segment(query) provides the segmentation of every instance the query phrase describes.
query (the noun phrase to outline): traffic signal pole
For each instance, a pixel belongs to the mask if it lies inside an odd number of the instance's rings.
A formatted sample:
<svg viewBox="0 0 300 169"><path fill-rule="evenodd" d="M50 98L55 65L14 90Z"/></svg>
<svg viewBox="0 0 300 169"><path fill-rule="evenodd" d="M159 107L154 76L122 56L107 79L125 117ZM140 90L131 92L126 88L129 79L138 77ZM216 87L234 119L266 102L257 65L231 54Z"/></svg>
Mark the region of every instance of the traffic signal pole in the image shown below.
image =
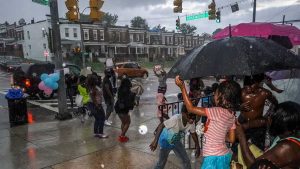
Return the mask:
<svg viewBox="0 0 300 169"><path fill-rule="evenodd" d="M50 6L51 22L53 34L52 36L53 40L53 49L55 57L55 63L56 69L60 74L60 78L58 82L59 86L58 91L58 113L56 117L58 120L62 120L66 119L68 113L70 112L67 112L66 90L63 66L63 62L61 44L60 28L59 24L59 20L58 7L57 0L50 0L49 3ZM73 116L68 116L71 117Z"/></svg>
<svg viewBox="0 0 300 169"><path fill-rule="evenodd" d="M256 20L256 0L254 0L253 5L253 18L252 22L255 22Z"/></svg>
<svg viewBox="0 0 300 169"><path fill-rule="evenodd" d="M81 34L81 53L83 64L83 69L87 68L86 67L86 62L85 64L86 60L85 54L84 39L84 32L82 28L82 23L80 22L79 21L80 31L82 31Z"/></svg>

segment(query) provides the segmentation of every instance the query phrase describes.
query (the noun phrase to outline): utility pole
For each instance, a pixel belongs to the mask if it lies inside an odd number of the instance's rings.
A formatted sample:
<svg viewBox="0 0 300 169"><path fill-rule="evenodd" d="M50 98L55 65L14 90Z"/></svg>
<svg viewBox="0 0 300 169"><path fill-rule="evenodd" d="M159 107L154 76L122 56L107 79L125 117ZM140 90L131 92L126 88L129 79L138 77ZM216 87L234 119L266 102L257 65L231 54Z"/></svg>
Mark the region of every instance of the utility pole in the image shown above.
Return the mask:
<svg viewBox="0 0 300 169"><path fill-rule="evenodd" d="M283 24L284 26L285 22L285 15L283 15L282 25Z"/></svg>
<svg viewBox="0 0 300 169"><path fill-rule="evenodd" d="M84 45L84 31L82 27L82 23L80 21L79 26L80 24L80 29L81 33L80 31L81 35L81 53L82 59L83 63L82 61L83 65L83 69L87 68L86 67L86 62L85 64L86 60L85 53L86 53Z"/></svg>
<svg viewBox="0 0 300 169"><path fill-rule="evenodd" d="M56 117L56 118L60 120L64 120L68 117L73 117L71 116L66 115L70 113L67 112L66 92L65 82L63 66L62 67L63 62L62 55L61 42L60 29L59 24L59 20L58 7L57 0L51 0L49 1L50 5L51 23L53 32L53 36L52 36L54 44L53 45L53 49L55 57L55 62L56 70L58 70L60 77L58 84L59 84L58 93L58 113Z"/></svg>
<svg viewBox="0 0 300 169"><path fill-rule="evenodd" d="M252 22L255 22L256 18L256 0L254 0L253 5L253 18Z"/></svg>

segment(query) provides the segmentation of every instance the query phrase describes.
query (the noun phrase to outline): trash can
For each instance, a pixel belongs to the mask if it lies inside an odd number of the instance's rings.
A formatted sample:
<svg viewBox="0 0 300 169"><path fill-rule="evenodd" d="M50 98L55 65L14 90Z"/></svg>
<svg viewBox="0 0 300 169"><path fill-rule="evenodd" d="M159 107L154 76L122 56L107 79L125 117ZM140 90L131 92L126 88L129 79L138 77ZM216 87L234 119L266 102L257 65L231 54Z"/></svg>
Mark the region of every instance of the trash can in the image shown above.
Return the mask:
<svg viewBox="0 0 300 169"><path fill-rule="evenodd" d="M23 94L22 90L20 89L10 89L6 95L7 103L8 101L9 118L10 126L12 127L18 125L25 124L28 122L27 113L27 101Z"/></svg>

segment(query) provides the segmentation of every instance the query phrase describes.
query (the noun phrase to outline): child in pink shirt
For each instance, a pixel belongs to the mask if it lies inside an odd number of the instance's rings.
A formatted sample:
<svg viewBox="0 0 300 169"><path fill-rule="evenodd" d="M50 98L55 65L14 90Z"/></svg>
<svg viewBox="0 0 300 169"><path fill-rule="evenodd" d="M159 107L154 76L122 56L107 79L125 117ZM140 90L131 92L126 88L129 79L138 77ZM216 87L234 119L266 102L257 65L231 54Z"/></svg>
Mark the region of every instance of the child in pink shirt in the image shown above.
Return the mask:
<svg viewBox="0 0 300 169"><path fill-rule="evenodd" d="M228 141L232 143L235 141L235 115L234 111L240 107L241 92L241 88L239 84L233 81L229 81L223 82L219 85L214 95L214 99L215 107L209 108L205 108L193 106L192 102L190 101L185 88L184 82L177 75L176 79L176 83L181 89L185 105L186 105L188 112L193 113L197 115L203 116L207 116L207 121L205 125L204 133L203 146L203 154L204 158L200 169L212 168L219 169L230 169L230 162L232 154L229 148L227 148L225 141Z"/></svg>

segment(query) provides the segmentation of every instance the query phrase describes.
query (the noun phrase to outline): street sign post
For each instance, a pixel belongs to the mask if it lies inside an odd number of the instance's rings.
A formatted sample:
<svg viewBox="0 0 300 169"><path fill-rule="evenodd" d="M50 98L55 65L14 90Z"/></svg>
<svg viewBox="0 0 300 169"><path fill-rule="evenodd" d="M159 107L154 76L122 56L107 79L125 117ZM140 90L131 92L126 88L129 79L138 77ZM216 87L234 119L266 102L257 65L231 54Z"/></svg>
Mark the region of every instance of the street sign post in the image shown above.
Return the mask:
<svg viewBox="0 0 300 169"><path fill-rule="evenodd" d="M49 53L46 49L44 52L44 56L47 62L47 58L49 57Z"/></svg>
<svg viewBox="0 0 300 169"><path fill-rule="evenodd" d="M200 13L189 15L186 16L186 21L196 20L199 19L208 18L208 16L209 16L207 11L203 12L205 13Z"/></svg>
<svg viewBox="0 0 300 169"><path fill-rule="evenodd" d="M39 4L48 6L49 4L49 0L33 0L31 1Z"/></svg>

